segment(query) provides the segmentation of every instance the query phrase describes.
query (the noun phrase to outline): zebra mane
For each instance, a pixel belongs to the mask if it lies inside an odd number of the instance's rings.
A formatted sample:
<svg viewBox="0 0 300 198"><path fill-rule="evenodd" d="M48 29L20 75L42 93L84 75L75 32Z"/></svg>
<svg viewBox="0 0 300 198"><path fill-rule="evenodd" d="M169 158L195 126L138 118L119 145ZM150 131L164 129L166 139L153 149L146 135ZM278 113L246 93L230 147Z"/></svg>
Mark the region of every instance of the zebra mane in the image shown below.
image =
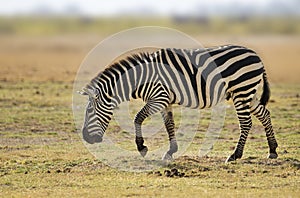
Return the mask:
<svg viewBox="0 0 300 198"><path fill-rule="evenodd" d="M128 63L135 65L137 63L145 63L147 61L151 61L150 56L153 55L148 52L138 52L140 53L135 53L127 56L124 58L118 59L115 61L108 67L105 69L115 68L121 65L126 65L126 62L130 62Z"/></svg>
<svg viewBox="0 0 300 198"><path fill-rule="evenodd" d="M115 59L113 62L102 71L97 74L90 82L86 84L86 86L82 89L84 93L85 88L86 89L93 90L97 88L98 81L103 75L110 76L112 75L112 71L115 70L120 70L121 67L125 67L128 68L132 67L131 65L143 64L144 63L149 62L152 60L151 55L152 57L154 53L146 52L137 52L139 53L134 53L124 57Z"/></svg>
<svg viewBox="0 0 300 198"><path fill-rule="evenodd" d="M111 72L112 69L119 70L119 68L122 66L127 68L132 66L129 65L135 65L139 63L143 63L152 61L151 60L150 56L151 58L152 52L151 54L148 52L138 52L140 53L135 53L127 56L123 58L118 58L114 60L112 64L105 68L105 70L100 72L97 76L98 78L101 77L102 74L106 74L107 72Z"/></svg>

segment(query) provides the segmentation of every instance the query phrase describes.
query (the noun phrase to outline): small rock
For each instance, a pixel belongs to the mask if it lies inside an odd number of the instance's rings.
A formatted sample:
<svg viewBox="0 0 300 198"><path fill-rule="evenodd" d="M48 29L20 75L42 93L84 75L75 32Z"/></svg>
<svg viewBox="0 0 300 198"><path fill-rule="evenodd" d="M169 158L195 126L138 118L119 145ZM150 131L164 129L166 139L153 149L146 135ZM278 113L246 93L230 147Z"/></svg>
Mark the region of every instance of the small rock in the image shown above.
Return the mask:
<svg viewBox="0 0 300 198"><path fill-rule="evenodd" d="M185 173L182 173L177 170L179 169L173 168L170 170L166 170L164 171L164 175L167 177L184 177L185 175Z"/></svg>
<svg viewBox="0 0 300 198"><path fill-rule="evenodd" d="M153 174L158 176L162 176L161 172L159 171L154 172Z"/></svg>
<svg viewBox="0 0 300 198"><path fill-rule="evenodd" d="M182 172L177 175L180 177L184 177L185 175L186 174Z"/></svg>
<svg viewBox="0 0 300 198"><path fill-rule="evenodd" d="M211 170L207 167L203 167L202 171L203 170L204 171L208 171Z"/></svg>
<svg viewBox="0 0 300 198"><path fill-rule="evenodd" d="M166 170L165 169L164 174L166 177L170 177L171 175L171 171L170 170Z"/></svg>
<svg viewBox="0 0 300 198"><path fill-rule="evenodd" d="M67 173L71 172L71 168L65 168L63 171L63 173Z"/></svg>
<svg viewBox="0 0 300 198"><path fill-rule="evenodd" d="M171 175L176 176L178 176L178 172L179 173L177 169L176 168L172 168L174 169L171 169Z"/></svg>

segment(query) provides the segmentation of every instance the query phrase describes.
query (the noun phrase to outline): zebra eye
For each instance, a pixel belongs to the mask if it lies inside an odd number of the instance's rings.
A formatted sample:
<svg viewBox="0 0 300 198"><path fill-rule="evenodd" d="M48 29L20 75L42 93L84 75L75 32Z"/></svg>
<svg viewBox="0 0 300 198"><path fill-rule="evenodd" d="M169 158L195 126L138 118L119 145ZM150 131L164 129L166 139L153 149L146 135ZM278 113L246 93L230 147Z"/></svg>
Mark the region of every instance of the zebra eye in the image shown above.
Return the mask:
<svg viewBox="0 0 300 198"><path fill-rule="evenodd" d="M87 109L93 109L93 105L91 101L89 101L87 107Z"/></svg>

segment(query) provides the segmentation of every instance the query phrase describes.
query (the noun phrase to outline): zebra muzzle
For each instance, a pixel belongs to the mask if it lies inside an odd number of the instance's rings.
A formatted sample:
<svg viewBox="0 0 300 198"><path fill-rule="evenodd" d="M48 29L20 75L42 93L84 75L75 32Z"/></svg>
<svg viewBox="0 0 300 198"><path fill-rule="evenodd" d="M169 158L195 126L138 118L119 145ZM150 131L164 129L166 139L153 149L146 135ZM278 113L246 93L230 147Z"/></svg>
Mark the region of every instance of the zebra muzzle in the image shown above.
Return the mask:
<svg viewBox="0 0 300 198"><path fill-rule="evenodd" d="M82 131L83 137L83 138L87 143L91 144L98 143L102 142L102 137L100 135L96 134L89 134L87 129L85 128L84 127Z"/></svg>

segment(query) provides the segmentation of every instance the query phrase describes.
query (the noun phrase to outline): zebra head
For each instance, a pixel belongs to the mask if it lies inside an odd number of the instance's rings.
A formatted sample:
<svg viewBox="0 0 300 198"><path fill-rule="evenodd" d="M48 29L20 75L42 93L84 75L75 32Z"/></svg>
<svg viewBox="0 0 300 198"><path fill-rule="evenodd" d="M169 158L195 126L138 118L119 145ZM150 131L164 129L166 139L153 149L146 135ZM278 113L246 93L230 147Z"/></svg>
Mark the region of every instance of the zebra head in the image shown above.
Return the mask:
<svg viewBox="0 0 300 198"><path fill-rule="evenodd" d="M104 134L112 115L112 111L108 102L103 99L101 92L101 90L94 88L93 89L84 87L81 92L80 90L79 92L81 95L85 95L89 96L85 114L85 118L82 130L83 138L85 141L91 144L96 143L102 142L102 139Z"/></svg>

